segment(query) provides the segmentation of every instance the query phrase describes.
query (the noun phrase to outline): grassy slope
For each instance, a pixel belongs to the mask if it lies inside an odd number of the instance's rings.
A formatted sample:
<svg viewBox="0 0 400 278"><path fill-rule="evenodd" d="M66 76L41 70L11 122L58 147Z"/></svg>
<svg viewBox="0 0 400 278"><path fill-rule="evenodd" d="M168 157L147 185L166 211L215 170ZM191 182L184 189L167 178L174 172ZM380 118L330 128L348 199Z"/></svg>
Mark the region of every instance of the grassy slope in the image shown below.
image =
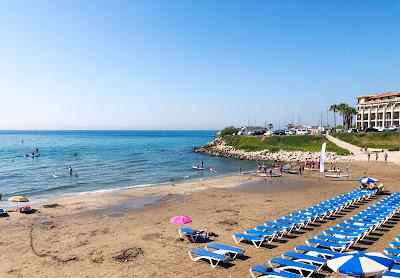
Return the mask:
<svg viewBox="0 0 400 278"><path fill-rule="evenodd" d="M236 149L240 149L248 151L258 151L267 149L272 152L276 152L280 150L295 151L301 151L320 152L323 141L327 143L327 151L335 152L338 154L345 155L349 154L347 150L341 148L330 142L322 135L297 135L295 136L273 136L269 137L243 136L228 136L224 137L226 142L230 145L235 147Z"/></svg>
<svg viewBox="0 0 400 278"><path fill-rule="evenodd" d="M390 149L398 149L400 145L400 132L374 132L372 133L343 133L331 134L335 137L339 139L354 145L361 147L377 148Z"/></svg>

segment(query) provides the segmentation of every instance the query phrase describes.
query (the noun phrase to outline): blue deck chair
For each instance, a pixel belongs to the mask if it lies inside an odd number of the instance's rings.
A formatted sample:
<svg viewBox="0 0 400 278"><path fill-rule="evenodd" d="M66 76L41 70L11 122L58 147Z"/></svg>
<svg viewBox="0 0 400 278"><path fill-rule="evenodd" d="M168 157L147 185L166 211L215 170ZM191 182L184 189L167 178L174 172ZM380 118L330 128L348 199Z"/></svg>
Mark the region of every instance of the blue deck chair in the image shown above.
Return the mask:
<svg viewBox="0 0 400 278"><path fill-rule="evenodd" d="M400 250L398 249L390 248L386 248L384 251L385 254L390 254L395 256L399 256L400 254Z"/></svg>
<svg viewBox="0 0 400 278"><path fill-rule="evenodd" d="M215 268L220 262L225 263L229 261L230 257L226 255L220 254L213 252L211 252L205 249L193 249L188 252L189 256L192 261L204 260L208 260L211 266Z"/></svg>
<svg viewBox="0 0 400 278"><path fill-rule="evenodd" d="M256 273L260 273L262 276L262 277L289 278L300 278L301 276L296 274L280 270L272 269L274 268L267 267L263 265L257 265L250 268L250 272L253 278L255 278L257 277Z"/></svg>
<svg viewBox="0 0 400 278"><path fill-rule="evenodd" d="M297 271L301 276L306 277L306 278L311 276L316 270L317 272L317 267L313 265L294 261L293 260L283 259L279 257L274 257L276 258L273 258L268 262L271 267L273 267L273 263L277 265L277 269L285 271L288 270Z"/></svg>
<svg viewBox="0 0 400 278"><path fill-rule="evenodd" d="M313 238L309 238L311 239L306 240L306 244L310 246L316 247L320 247L327 248L333 251L336 251L341 253L346 250L352 245L348 243L340 243L330 242L322 240L320 240Z"/></svg>
<svg viewBox="0 0 400 278"><path fill-rule="evenodd" d="M240 255L244 254L245 250L244 248L240 248L227 245L225 245L217 243L212 243L205 246L205 249L211 251L213 251L208 249L210 249L223 251L233 260L238 256L236 255Z"/></svg>
<svg viewBox="0 0 400 278"><path fill-rule="evenodd" d="M188 227L182 227L184 228L180 228L178 231L181 238L184 236L188 236L193 241L191 242L196 242L200 234L199 231L196 230Z"/></svg>
<svg viewBox="0 0 400 278"><path fill-rule="evenodd" d="M243 241L250 242L257 248L261 247L261 246L265 241L269 242L271 242L267 240L267 237L263 236L250 235L239 233L235 233L233 236L233 238L236 244L238 244Z"/></svg>
<svg viewBox="0 0 400 278"><path fill-rule="evenodd" d="M302 251L306 254L314 254L322 257L326 259L329 259L335 256L337 256L341 254L338 252L326 249L319 248L306 245L300 245L298 246L297 246L293 249L297 252Z"/></svg>
<svg viewBox="0 0 400 278"><path fill-rule="evenodd" d="M297 262L305 263L317 266L318 267L317 271L319 271L326 263L327 261L328 260L323 258L306 254L294 252L293 251L289 251L282 254L282 258L285 259L291 259Z"/></svg>
<svg viewBox="0 0 400 278"><path fill-rule="evenodd" d="M382 277L383 278L396 278L400 277L400 273L398 272L388 271L384 273Z"/></svg>

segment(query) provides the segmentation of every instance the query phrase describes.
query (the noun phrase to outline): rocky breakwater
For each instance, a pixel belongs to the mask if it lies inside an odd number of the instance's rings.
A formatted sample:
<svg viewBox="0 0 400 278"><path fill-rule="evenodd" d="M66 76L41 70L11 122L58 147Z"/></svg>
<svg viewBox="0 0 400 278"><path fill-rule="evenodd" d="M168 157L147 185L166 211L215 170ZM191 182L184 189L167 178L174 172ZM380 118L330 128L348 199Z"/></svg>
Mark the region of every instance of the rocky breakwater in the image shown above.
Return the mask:
<svg viewBox="0 0 400 278"><path fill-rule="evenodd" d="M234 158L244 160L272 161L285 161L287 162L304 161L307 159L311 160L315 160L320 157L320 152L314 152L292 151L281 150L277 152L270 152L269 150L255 151L247 151L235 149L233 146L228 145L222 140L218 138L212 141L201 147L193 149L198 153L202 153L214 156ZM333 152L326 152L326 161L350 161L352 157L346 156L340 156Z"/></svg>

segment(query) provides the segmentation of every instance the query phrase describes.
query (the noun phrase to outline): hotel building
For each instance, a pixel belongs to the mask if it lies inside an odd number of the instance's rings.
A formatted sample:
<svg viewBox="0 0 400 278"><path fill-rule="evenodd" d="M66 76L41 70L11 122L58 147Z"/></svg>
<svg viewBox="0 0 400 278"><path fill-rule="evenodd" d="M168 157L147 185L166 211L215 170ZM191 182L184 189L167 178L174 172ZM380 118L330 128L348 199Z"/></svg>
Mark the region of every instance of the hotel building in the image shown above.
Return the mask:
<svg viewBox="0 0 400 278"><path fill-rule="evenodd" d="M369 127L382 127L399 126L400 116L400 92L390 92L386 93L371 95L358 96L356 122L356 128L363 130Z"/></svg>

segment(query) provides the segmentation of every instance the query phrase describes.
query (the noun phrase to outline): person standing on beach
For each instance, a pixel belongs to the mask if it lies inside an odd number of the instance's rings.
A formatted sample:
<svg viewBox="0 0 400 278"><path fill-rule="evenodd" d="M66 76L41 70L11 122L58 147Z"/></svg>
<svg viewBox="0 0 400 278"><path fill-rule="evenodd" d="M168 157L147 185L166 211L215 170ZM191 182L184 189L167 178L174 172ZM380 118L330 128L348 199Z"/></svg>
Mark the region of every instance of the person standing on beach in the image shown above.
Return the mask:
<svg viewBox="0 0 400 278"><path fill-rule="evenodd" d="M370 158L371 154L369 152L367 155L368 163L370 160Z"/></svg>
<svg viewBox="0 0 400 278"><path fill-rule="evenodd" d="M2 193L0 193L0 201L2 201Z"/></svg>
<svg viewBox="0 0 400 278"><path fill-rule="evenodd" d="M378 161L378 156L379 158L378 152L376 152L376 161Z"/></svg>
<svg viewBox="0 0 400 278"><path fill-rule="evenodd" d="M388 158L388 154L389 153L385 152L384 157L384 161L387 162Z"/></svg>

